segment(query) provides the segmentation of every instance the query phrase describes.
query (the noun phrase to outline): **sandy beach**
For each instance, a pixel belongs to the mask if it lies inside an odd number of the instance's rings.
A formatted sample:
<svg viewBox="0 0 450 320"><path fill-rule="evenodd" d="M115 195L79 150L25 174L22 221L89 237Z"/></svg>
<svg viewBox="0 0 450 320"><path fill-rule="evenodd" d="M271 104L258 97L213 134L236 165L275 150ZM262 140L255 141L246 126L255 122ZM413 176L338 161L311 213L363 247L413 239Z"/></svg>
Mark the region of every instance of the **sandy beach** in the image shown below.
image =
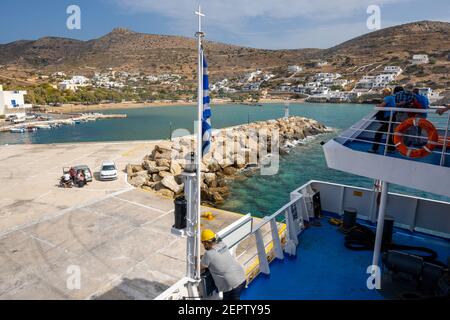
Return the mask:
<svg viewBox="0 0 450 320"><path fill-rule="evenodd" d="M48 112L55 113L75 113L95 111L122 109L147 108L156 107L184 106L185 105L196 105L196 102L180 101L175 101L171 102L165 101L158 101L156 102L147 102L143 103L139 102L128 102L116 103L100 104L86 105L64 104L61 106L54 107L52 106L45 106L45 108ZM260 99L259 103L284 103L287 101L283 99ZM228 101L230 100L222 100L216 99L212 101L212 105L227 104L239 104L239 103ZM304 99L300 99L296 100L287 100L291 103L300 103L304 102Z"/></svg>

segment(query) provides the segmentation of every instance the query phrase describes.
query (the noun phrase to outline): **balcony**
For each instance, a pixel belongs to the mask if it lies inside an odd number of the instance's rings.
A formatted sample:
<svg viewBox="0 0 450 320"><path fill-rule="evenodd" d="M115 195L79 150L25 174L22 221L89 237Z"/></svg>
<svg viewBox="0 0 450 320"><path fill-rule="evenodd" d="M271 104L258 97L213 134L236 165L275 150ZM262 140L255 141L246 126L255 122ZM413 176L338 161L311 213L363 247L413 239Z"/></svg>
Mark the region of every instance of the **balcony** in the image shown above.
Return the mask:
<svg viewBox="0 0 450 320"><path fill-rule="evenodd" d="M385 181L445 196L450 197L450 140L449 133L450 113L439 116L434 109L423 110L399 108L376 108L371 113L325 145L324 150L328 166L335 169L366 177ZM422 149L428 142L427 131L414 126L402 133L395 132L401 121L395 120L400 113L413 112L417 114L426 115L427 120L433 125L439 138L436 142L430 142L428 146L431 152L421 157L414 157L402 154L392 141L395 135L402 138L405 144L411 152ZM376 116L378 112L389 112L389 120L378 120ZM381 138L376 141L375 137L377 132ZM379 150L374 153L369 151L375 148ZM395 152L388 152L392 148ZM383 125L387 130L382 130Z"/></svg>

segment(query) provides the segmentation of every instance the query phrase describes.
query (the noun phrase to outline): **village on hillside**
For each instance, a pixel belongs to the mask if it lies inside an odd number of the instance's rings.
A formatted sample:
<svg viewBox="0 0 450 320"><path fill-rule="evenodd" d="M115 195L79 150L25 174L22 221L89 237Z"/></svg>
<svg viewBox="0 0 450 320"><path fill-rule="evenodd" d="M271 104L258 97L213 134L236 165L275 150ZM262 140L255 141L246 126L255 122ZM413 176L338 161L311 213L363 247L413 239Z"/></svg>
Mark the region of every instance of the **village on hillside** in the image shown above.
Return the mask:
<svg viewBox="0 0 450 320"><path fill-rule="evenodd" d="M303 99L307 102L316 103L372 103L378 101L382 88L409 83L410 78L403 75L409 70L434 62L425 54L411 55L410 63L403 65L372 65L355 66L341 73L329 71L333 69L328 61L322 60L279 68L270 71L259 69L231 78L213 79L210 89L213 99L222 102L237 102L256 103L263 99ZM101 104L128 102L145 103L183 103L195 101L196 95L194 85L191 80L180 74L149 74L134 72L115 71L112 67L100 72L95 72L93 76L78 74L69 75L61 71L46 75L41 74L37 78L42 84L35 86L30 90L25 87L2 87L0 93L0 116L9 113L13 110L22 111L34 107L51 106L56 107L66 103L77 104ZM438 101L445 91L418 84L420 93L427 96L431 103ZM355 78L353 74L365 74L359 78ZM450 61L450 53L446 60Z"/></svg>

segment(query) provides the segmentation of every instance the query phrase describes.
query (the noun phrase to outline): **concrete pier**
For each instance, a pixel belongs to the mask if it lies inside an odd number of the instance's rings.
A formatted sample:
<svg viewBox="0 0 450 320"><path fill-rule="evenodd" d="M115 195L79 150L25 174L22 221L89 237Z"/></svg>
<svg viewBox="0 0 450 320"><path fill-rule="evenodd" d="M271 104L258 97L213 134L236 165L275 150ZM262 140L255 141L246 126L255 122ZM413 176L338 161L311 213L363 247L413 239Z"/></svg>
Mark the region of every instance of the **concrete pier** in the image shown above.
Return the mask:
<svg viewBox="0 0 450 320"><path fill-rule="evenodd" d="M185 275L185 240L169 233L174 221L173 212L173 200L162 198L153 193L134 189L126 183L125 164L141 159L157 142L138 142L0 146L0 299L153 299ZM103 160L114 160L121 170L118 181L102 182L96 179L84 189L59 189L57 185L63 167L84 164L88 165L96 177L100 165ZM204 227L220 230L240 218L239 214L208 208L202 210L212 212L215 219L201 221ZM250 241L237 252L243 260L254 255L255 249Z"/></svg>

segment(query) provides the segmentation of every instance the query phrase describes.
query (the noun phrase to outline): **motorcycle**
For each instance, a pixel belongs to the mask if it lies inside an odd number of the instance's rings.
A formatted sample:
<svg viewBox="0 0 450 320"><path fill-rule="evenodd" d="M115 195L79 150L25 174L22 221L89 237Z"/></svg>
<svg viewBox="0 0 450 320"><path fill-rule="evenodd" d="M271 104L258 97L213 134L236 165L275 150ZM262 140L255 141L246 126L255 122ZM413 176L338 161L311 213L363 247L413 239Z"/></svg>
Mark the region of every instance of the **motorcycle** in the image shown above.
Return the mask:
<svg viewBox="0 0 450 320"><path fill-rule="evenodd" d="M63 176L62 176L59 183L59 187L62 188L72 188L74 187L74 183L72 179L66 180L67 179Z"/></svg>

